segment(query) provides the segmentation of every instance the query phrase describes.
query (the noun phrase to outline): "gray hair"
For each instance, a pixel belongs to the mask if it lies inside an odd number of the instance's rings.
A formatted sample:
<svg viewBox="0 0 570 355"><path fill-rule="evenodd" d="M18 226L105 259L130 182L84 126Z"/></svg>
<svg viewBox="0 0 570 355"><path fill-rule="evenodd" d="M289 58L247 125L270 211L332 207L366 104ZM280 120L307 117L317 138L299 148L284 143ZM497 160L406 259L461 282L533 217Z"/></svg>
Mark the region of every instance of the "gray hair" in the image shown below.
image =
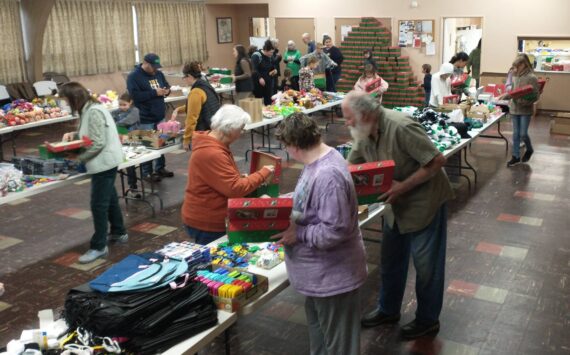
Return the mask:
<svg viewBox="0 0 570 355"><path fill-rule="evenodd" d="M362 92L351 91L345 96L344 101L346 106L349 107L353 114L357 117L357 121L361 120L363 116L373 115L376 116L381 113L381 106L375 98L366 93Z"/></svg>
<svg viewBox="0 0 570 355"><path fill-rule="evenodd" d="M310 37L309 33L303 33L302 36L302 38L308 37L309 39Z"/></svg>
<svg viewBox="0 0 570 355"><path fill-rule="evenodd" d="M211 129L213 130L222 132L225 135L229 135L237 131L241 131L246 124L250 123L251 120L250 115L241 108L239 106L226 104L221 107L214 115L211 120Z"/></svg>

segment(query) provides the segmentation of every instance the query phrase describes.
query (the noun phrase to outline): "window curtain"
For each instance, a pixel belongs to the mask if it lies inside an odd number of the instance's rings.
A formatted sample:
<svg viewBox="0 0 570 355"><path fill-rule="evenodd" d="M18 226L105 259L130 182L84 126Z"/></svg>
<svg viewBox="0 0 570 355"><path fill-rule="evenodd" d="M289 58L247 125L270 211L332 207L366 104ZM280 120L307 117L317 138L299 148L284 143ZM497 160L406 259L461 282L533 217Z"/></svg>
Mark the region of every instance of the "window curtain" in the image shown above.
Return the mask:
<svg viewBox="0 0 570 355"><path fill-rule="evenodd" d="M2 53L0 56L0 84L5 85L11 83L21 82L25 80L24 65L24 55L22 33L19 15L19 3L15 0L0 0L0 12L2 39Z"/></svg>
<svg viewBox="0 0 570 355"><path fill-rule="evenodd" d="M204 11L204 3L161 2L135 2L135 8L137 15L139 51L141 58L147 53L152 52L157 54L161 59L162 66L179 65L191 60L205 60L207 56Z"/></svg>
<svg viewBox="0 0 570 355"><path fill-rule="evenodd" d="M123 0L57 0L48 20L43 42L43 71L64 73L69 76L106 73L131 69L135 63L135 55L132 10L130 2Z"/></svg>

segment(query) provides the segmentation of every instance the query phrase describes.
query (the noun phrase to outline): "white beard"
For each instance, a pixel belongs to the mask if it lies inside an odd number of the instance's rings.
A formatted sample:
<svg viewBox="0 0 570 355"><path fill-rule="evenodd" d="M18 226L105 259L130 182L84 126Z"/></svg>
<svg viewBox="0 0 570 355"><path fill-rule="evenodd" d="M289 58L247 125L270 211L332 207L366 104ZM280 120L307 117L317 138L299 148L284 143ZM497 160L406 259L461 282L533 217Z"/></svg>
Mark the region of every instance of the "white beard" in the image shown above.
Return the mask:
<svg viewBox="0 0 570 355"><path fill-rule="evenodd" d="M349 127L350 133L352 137L355 141L361 141L366 139L370 136L372 129L372 123L366 124L361 123L357 123L354 127Z"/></svg>

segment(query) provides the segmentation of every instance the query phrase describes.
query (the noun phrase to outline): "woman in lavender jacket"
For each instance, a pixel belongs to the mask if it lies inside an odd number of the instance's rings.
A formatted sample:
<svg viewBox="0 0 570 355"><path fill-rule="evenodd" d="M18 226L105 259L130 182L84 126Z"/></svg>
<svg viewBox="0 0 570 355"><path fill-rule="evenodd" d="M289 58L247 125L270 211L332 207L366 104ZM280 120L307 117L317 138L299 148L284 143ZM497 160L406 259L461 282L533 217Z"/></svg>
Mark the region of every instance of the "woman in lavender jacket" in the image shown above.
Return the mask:
<svg viewBox="0 0 570 355"><path fill-rule="evenodd" d="M321 141L321 135L315 121L302 113L295 113L284 119L277 130L276 136L294 159L303 163L304 167L293 195L294 203L293 221L288 229L274 238L285 245L287 271L292 285L297 291L306 296L305 309L308 322L311 354L360 354L360 310L359 289L365 282L367 275L366 259L362 237L358 224L356 191L346 163L341 154Z"/></svg>

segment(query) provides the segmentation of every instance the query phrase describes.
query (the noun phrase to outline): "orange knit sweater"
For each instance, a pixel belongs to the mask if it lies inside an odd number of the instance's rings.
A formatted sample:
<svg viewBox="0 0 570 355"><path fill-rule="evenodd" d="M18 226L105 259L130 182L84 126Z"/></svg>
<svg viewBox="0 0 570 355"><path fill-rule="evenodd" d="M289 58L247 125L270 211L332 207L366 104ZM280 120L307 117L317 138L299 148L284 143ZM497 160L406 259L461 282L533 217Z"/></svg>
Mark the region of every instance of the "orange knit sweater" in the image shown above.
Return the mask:
<svg viewBox="0 0 570 355"><path fill-rule="evenodd" d="M188 168L188 179L181 213L184 224L199 230L213 232L226 231L225 220L227 213L227 198L238 198L246 196L262 184L271 174L269 169L264 168L246 177L241 177L230 149L217 139L208 135L209 132L194 132L192 142L192 153Z"/></svg>

